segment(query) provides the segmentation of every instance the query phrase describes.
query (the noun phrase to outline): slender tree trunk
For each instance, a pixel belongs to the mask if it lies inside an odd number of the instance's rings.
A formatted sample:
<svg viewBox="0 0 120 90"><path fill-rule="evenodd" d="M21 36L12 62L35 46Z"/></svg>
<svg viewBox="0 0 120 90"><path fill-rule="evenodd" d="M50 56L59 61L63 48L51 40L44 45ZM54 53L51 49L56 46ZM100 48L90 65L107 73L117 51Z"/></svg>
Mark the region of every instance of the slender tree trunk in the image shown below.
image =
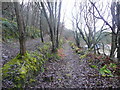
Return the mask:
<svg viewBox="0 0 120 90"><path fill-rule="evenodd" d="M56 42L56 46L58 49L59 45L59 30L60 22L60 18L61 14L60 16L61 12L61 6L62 2L60 2L59 5L58 18L57 29L57 33Z"/></svg>
<svg viewBox="0 0 120 90"><path fill-rule="evenodd" d="M47 2L46 5L48 9L48 15L45 8L45 5L42 1L41 3L41 7L43 8L44 14L46 18L49 28L50 36L52 44L52 52L56 52L56 50L59 45L59 40L58 42L59 38L58 36L59 34L59 28L60 20L60 16L61 2L60 3L60 7L58 7L59 11L58 12L58 19L57 19L56 14L57 16L57 1L56 3L52 2ZM57 20L58 20L58 22L56 25Z"/></svg>
<svg viewBox="0 0 120 90"><path fill-rule="evenodd" d="M42 19L40 15L40 37L41 37L41 41L44 42L44 39L43 38L42 22L41 23ZM41 12L42 13L42 11ZM42 15L42 14L41 15Z"/></svg>
<svg viewBox="0 0 120 90"><path fill-rule="evenodd" d="M112 43L111 47L110 56L112 58L114 58L114 53L117 47L116 40L117 42L117 37L113 32L112 34Z"/></svg>
<svg viewBox="0 0 120 90"><path fill-rule="evenodd" d="M25 35L24 30L25 32L24 28L25 29L23 20L22 16L20 12L20 4L18 2L14 2L15 11L16 15L17 22L19 34L19 38L20 48L20 53L21 55L25 55L26 51L25 42L25 36L24 33Z"/></svg>
<svg viewBox="0 0 120 90"><path fill-rule="evenodd" d="M43 34L42 30L41 29L40 34L42 43L44 43Z"/></svg>
<svg viewBox="0 0 120 90"><path fill-rule="evenodd" d="M42 2L41 1L41 5L45 16L48 24L50 33L50 37L52 44L52 52L56 52L55 51L54 38L54 36L52 27L51 23L52 24L50 21L51 21L51 15L52 11L51 13L51 8L49 8L50 12L49 11L50 15L50 20L49 19L45 9L44 3ZM48 5L50 5L50 2L48 2Z"/></svg>
<svg viewBox="0 0 120 90"><path fill-rule="evenodd" d="M119 38L118 39L118 43L117 54L118 61L120 62L120 36L118 36Z"/></svg>
<svg viewBox="0 0 120 90"><path fill-rule="evenodd" d="M117 57L119 62L120 60L120 3L118 1L116 7L117 5L117 15L116 13L117 21L117 29L118 27L117 34L117 42L116 40L117 44Z"/></svg>
<svg viewBox="0 0 120 90"><path fill-rule="evenodd" d="M102 43L103 54L106 55L105 52L104 43Z"/></svg>
<svg viewBox="0 0 120 90"><path fill-rule="evenodd" d="M117 39L117 35L114 33L112 31L112 38L111 45L110 58L114 58L114 54L117 47L117 42L116 44ZM116 6L114 2L112 2L111 7L112 21L112 27L114 32L115 32L116 25L115 22L116 15L115 14L115 8Z"/></svg>
<svg viewBox="0 0 120 90"><path fill-rule="evenodd" d="M77 31L74 32L74 36L76 43L77 47L80 48L80 39L79 35Z"/></svg>
<svg viewBox="0 0 120 90"><path fill-rule="evenodd" d="M94 28L93 26L94 31L92 37L93 35L93 43L95 44L96 43L95 38L96 29L95 22L95 16L94 18L95 11L93 6L93 24ZM94 54L96 54L96 48L94 44ZM96 46L97 46L97 45L96 44Z"/></svg>

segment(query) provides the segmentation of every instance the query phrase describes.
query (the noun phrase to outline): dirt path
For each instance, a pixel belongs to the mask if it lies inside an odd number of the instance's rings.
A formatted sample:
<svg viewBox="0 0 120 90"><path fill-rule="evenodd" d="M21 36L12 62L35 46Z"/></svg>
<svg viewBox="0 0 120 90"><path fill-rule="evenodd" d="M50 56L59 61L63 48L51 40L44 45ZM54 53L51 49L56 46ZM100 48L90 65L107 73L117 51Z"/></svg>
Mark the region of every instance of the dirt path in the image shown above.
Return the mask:
<svg viewBox="0 0 120 90"><path fill-rule="evenodd" d="M59 60L53 60L45 64L45 71L44 73L40 72L36 78L36 82L29 86L27 87L40 88L81 88L104 87L112 87L117 88L115 87L120 87L120 80L118 80L114 78L105 78L100 76L98 71L91 68L89 66L86 60L87 59L81 60L80 60L79 56L72 50L68 43L65 43L63 46L63 52L65 56L65 57ZM19 43L17 42L18 43L6 44L3 43L2 53L3 61L3 62L7 61L16 56L19 51ZM27 48L28 51L32 51L36 50L37 46L41 46L43 44L40 41L40 39L34 39L32 40L28 40L26 44Z"/></svg>
<svg viewBox="0 0 120 90"><path fill-rule="evenodd" d="M97 71L89 67L86 61L87 60L80 60L78 55L75 54L70 47L68 43L65 43L63 46L64 50L64 54L67 55L62 59L58 61L54 61L50 63L47 63L45 67L46 67L46 69L44 73L40 73L36 78L36 83L32 83L34 84L29 87L38 88L87 88L98 87L102 88L107 87L112 87L116 88L116 87L120 86L120 82L117 80L113 78L104 78L100 76L95 76L99 74Z"/></svg>

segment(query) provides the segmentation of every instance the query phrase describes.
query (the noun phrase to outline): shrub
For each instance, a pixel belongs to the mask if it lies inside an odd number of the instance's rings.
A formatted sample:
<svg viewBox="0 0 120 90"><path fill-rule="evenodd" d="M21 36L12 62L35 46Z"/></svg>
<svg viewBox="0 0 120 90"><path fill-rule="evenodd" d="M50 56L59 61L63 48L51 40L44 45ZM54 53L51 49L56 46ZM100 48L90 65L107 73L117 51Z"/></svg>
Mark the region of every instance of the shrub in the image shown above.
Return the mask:
<svg viewBox="0 0 120 90"><path fill-rule="evenodd" d="M2 69L3 71L3 80L8 80L12 82L13 82L14 86L20 88L20 87L24 87L26 83L27 85L31 80L31 79L40 68L43 63L43 60L41 56L41 59L37 60L36 58L31 56L30 54L26 53L24 57L23 55L22 58L19 54L13 59L4 65Z"/></svg>
<svg viewBox="0 0 120 90"><path fill-rule="evenodd" d="M91 68L97 69L97 65L90 65Z"/></svg>
<svg viewBox="0 0 120 90"><path fill-rule="evenodd" d="M20 57L22 56L18 54L16 57L5 64L2 69L3 73L3 83L6 83L7 81L11 81L14 88L15 87L19 88L23 87L22 88L26 86L28 84L34 81L35 81L34 78L40 70L43 72L44 72L44 63L51 58L54 59L58 58L57 57L57 54L51 54L50 50L50 46L49 44L45 44L45 45L42 46L44 47L39 48L39 52L37 51L36 51L32 53L31 54L26 52L25 56Z"/></svg>
<svg viewBox="0 0 120 90"><path fill-rule="evenodd" d="M113 76L111 71L107 68L107 65L105 65L101 68L100 69L99 71L102 76Z"/></svg>
<svg viewBox="0 0 120 90"><path fill-rule="evenodd" d="M9 39L14 39L14 38L18 39L19 35L18 36L17 23L16 22L8 20L9 19L4 18L0 18L0 22L2 23L2 37L3 35L2 39L5 41Z"/></svg>
<svg viewBox="0 0 120 90"><path fill-rule="evenodd" d="M19 33L17 27L17 23L14 21L9 20L5 18L0 18L0 22L2 25L1 29L2 27L2 38L4 41L13 40L13 39L18 40L19 36ZM40 30L36 28L31 26L27 26L25 31L26 31L25 35L26 34L25 36L28 38L34 38L32 39L40 37Z"/></svg>
<svg viewBox="0 0 120 90"><path fill-rule="evenodd" d="M29 25L26 29L26 37L34 39L35 38L41 37L40 36L40 30L34 27L30 26Z"/></svg>

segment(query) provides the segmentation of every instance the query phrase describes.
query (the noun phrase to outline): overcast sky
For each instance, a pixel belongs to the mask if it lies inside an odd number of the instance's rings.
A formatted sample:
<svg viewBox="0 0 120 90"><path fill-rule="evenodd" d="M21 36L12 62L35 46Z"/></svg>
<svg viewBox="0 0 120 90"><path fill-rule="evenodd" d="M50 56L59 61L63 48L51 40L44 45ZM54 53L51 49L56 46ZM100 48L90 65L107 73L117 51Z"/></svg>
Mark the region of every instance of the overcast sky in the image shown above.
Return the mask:
<svg viewBox="0 0 120 90"><path fill-rule="evenodd" d="M71 14L72 10L75 0L63 0L62 4L62 8L61 12L62 10L61 15L61 21L62 23L64 17L64 19L65 23L64 21L66 28L71 29L72 29L71 20ZM25 0L24 1L25 2L31 1L35 1L33 0ZM18 0L21 2L23 1L23 0ZM54 0L50 0L48 1L52 1ZM82 0L77 0L80 1Z"/></svg>
<svg viewBox="0 0 120 90"><path fill-rule="evenodd" d="M85 1L86 0L63 0L62 5L61 19L61 23L62 22L64 17L64 23L66 27L66 28L71 29L72 29L72 21L71 23L72 18L72 14L74 3L77 2L77 3ZM106 5L108 1L111 2L111 0L94 0L92 1L97 1L104 2L103 5L104 3L103 10ZM103 23L102 20L99 22L98 21L98 25L101 25ZM108 14L107 16L107 11L106 14L104 17L107 18ZM30 1L28 0L24 0L26 2ZM21 0L19 1L23 1L23 0ZM54 1L52 0L51 0L49 1ZM31 1L33 0L30 0Z"/></svg>
<svg viewBox="0 0 120 90"><path fill-rule="evenodd" d="M86 1L84 0L75 0L77 1L73 0L63 0L62 10L63 8L62 13L62 18L64 15L64 11L65 13L65 25L68 29L72 29L72 24L71 19L72 21L72 15L73 7L75 2L80 3L78 2ZM109 1L109 5L111 1L112 0L93 0L94 1L99 1L100 3L99 4L103 3L103 10L105 7L108 3L108 1ZM106 19L107 19L108 13L109 12L105 12L104 16L105 18ZM100 20L99 19L98 26L102 24L103 22L104 21ZM110 19L110 18L109 17L109 19ZM62 20L62 19L61 18L61 20Z"/></svg>
<svg viewBox="0 0 120 90"><path fill-rule="evenodd" d="M63 6L62 4L62 10L61 17L64 18L66 19L63 21L65 21L65 25L68 29L72 29L71 20L71 15L74 3L74 0L63 0L63 4L62 2ZM64 16L65 13L65 18ZM62 18L61 20L63 20Z"/></svg>

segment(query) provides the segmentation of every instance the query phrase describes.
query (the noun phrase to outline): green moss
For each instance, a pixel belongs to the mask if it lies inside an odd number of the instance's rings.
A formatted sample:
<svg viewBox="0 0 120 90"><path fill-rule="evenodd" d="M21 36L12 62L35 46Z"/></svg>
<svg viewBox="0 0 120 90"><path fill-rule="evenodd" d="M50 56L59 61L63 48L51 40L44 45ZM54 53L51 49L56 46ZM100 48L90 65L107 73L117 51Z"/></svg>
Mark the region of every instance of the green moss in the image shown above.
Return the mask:
<svg viewBox="0 0 120 90"><path fill-rule="evenodd" d="M97 65L90 65L91 68L97 69Z"/></svg>
<svg viewBox="0 0 120 90"><path fill-rule="evenodd" d="M60 49L65 42L63 38L62 37L59 41L59 47Z"/></svg>
<svg viewBox="0 0 120 90"><path fill-rule="evenodd" d="M51 53L50 50L50 44L46 43L48 44L44 44L43 47L39 47L38 50L33 53L29 54L31 53L26 52L25 56L22 56L18 54L17 56L8 62L2 67L3 75L3 80L7 80L12 82L14 83L14 87L23 87L28 84L32 82L33 81L34 81L34 79L35 75L39 72L38 71L42 70L40 71L44 72L44 64L47 60L51 59L54 60L52 59L57 59L58 57L58 55L56 54ZM33 80L31 80L32 77Z"/></svg>
<svg viewBox="0 0 120 90"><path fill-rule="evenodd" d="M82 55L81 54L80 59L82 59L86 57L86 54Z"/></svg>
<svg viewBox="0 0 120 90"><path fill-rule="evenodd" d="M20 57L22 56L18 55L13 59L4 65L2 69L3 71L3 79L6 79L12 81L15 85L16 87L20 87L24 86L27 82L27 81L29 82L31 77L32 78L33 78L36 71L37 72L39 69L40 71L40 68L44 62L43 57L40 57L39 60L34 57L31 55L27 53L25 54L27 55ZM22 84L21 82L22 80Z"/></svg>
<svg viewBox="0 0 120 90"><path fill-rule="evenodd" d="M17 59L21 56L19 55L18 54L15 58L5 64L2 69L3 70L3 74L5 74L2 76L6 77L7 73L9 70L10 69L13 67L11 66L16 64L19 65L21 60Z"/></svg>

